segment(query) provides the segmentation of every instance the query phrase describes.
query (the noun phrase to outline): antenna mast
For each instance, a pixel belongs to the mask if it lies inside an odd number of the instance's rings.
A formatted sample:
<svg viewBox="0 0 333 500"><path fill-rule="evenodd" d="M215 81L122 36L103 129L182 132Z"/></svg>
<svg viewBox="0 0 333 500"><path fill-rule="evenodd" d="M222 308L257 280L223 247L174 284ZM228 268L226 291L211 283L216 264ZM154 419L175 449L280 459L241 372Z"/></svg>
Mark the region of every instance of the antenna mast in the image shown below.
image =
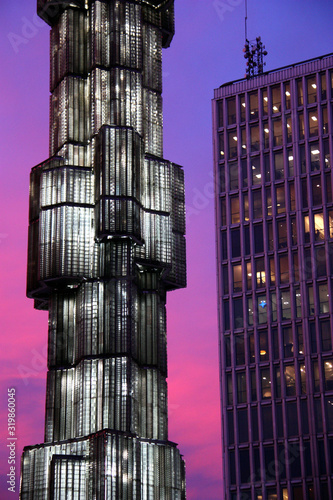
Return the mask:
<svg viewBox="0 0 333 500"><path fill-rule="evenodd" d="M264 57L268 54L261 40L260 35L254 40L249 41L247 37L247 21L248 17L247 6L247 0L245 0L245 45L243 50L244 54L244 58L247 59L246 66L246 73L245 77L248 79L263 73L263 69L266 64L264 61Z"/></svg>

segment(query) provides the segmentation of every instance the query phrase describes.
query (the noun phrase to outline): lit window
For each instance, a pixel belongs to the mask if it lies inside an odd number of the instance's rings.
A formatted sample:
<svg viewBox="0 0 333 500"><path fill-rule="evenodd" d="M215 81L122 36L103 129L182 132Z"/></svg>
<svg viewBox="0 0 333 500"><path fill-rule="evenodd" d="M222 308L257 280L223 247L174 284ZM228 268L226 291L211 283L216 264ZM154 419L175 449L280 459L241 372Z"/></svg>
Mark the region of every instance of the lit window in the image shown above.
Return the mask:
<svg viewBox="0 0 333 500"><path fill-rule="evenodd" d="M294 157L292 149L288 149L287 151L288 169L288 175L289 177L293 177L294 175Z"/></svg>
<svg viewBox="0 0 333 500"><path fill-rule="evenodd" d="M240 264L236 264L238 265L233 265L233 291L235 292L242 291L242 265Z"/></svg>
<svg viewBox="0 0 333 500"><path fill-rule="evenodd" d="M250 158L252 175L252 184L254 185L261 184L261 178L260 161L260 157L258 156L257 156Z"/></svg>
<svg viewBox="0 0 333 500"><path fill-rule="evenodd" d="M303 89L302 80L300 79L301 80L297 80L297 94L298 106L303 106Z"/></svg>
<svg viewBox="0 0 333 500"><path fill-rule="evenodd" d="M280 263L280 282L281 284L285 284L289 283L289 269L288 254L286 255L280 255L280 259L279 257Z"/></svg>
<svg viewBox="0 0 333 500"><path fill-rule="evenodd" d="M220 134L219 135L219 159L222 160L224 159L225 152L224 145L224 134L222 133Z"/></svg>
<svg viewBox="0 0 333 500"><path fill-rule="evenodd" d="M267 323L267 302L266 295L258 295L257 299L258 307L258 323L261 324Z"/></svg>
<svg viewBox="0 0 333 500"><path fill-rule="evenodd" d="M245 221L249 221L249 207L248 194L246 193L247 194L243 194L243 203L244 219Z"/></svg>
<svg viewBox="0 0 333 500"><path fill-rule="evenodd" d="M306 394L307 393L306 388L306 371L305 364L301 364L300 367L300 372L301 388L301 392L302 394Z"/></svg>
<svg viewBox="0 0 333 500"><path fill-rule="evenodd" d="M273 114L277 113L281 111L281 96L280 87L279 85L277 86L272 87L272 112Z"/></svg>
<svg viewBox="0 0 333 500"><path fill-rule="evenodd" d="M318 136L319 131L318 112L317 110L311 110L308 115L308 119L309 135L311 137Z"/></svg>
<svg viewBox="0 0 333 500"><path fill-rule="evenodd" d="M233 158L237 156L237 140L238 142L237 134L236 130L232 130L228 132L228 138L229 154L229 158Z"/></svg>
<svg viewBox="0 0 333 500"><path fill-rule="evenodd" d="M281 291L281 308L282 318L283 320L287 319L291 319L291 307L290 292L288 291Z"/></svg>
<svg viewBox="0 0 333 500"><path fill-rule="evenodd" d="M265 399L271 398L272 394L271 381L270 370L268 369L262 369L261 372L261 384L262 398Z"/></svg>
<svg viewBox="0 0 333 500"><path fill-rule="evenodd" d="M241 130L241 155L245 155L247 151L247 141L246 130L247 129L243 128Z"/></svg>
<svg viewBox="0 0 333 500"><path fill-rule="evenodd" d="M249 94L250 108L250 116L249 118L250 120L258 118L258 93L256 92L254 92Z"/></svg>
<svg viewBox="0 0 333 500"><path fill-rule="evenodd" d="M286 132L287 142L290 143L292 142L292 122L291 117L287 117L286 122Z"/></svg>
<svg viewBox="0 0 333 500"><path fill-rule="evenodd" d="M295 370L294 365L287 365L284 367L284 371L286 390L286 395L288 396L292 396L296 395L296 389Z"/></svg>
<svg viewBox="0 0 333 500"><path fill-rule="evenodd" d="M317 90L316 77L314 76L307 78L307 96L308 104L311 104L317 102Z"/></svg>
<svg viewBox="0 0 333 500"><path fill-rule="evenodd" d="M268 331L266 330L260 330L259 333L259 357L260 361L265 361L269 360L269 355L268 336Z"/></svg>
<svg viewBox="0 0 333 500"><path fill-rule="evenodd" d="M240 213L239 200L238 196L236 197L232 197L230 198L231 212L231 222L232 224L241 222L240 221Z"/></svg>
<svg viewBox="0 0 333 500"><path fill-rule="evenodd" d="M321 313L329 313L329 297L328 284L326 283L327 284L322 284L318 285L319 304L320 312Z"/></svg>
<svg viewBox="0 0 333 500"><path fill-rule="evenodd" d="M315 241L320 241L324 240L325 235L324 228L324 217L322 212L320 213L315 213L314 216L314 223L315 237Z"/></svg>
<svg viewBox="0 0 333 500"><path fill-rule="evenodd" d="M267 216L272 216L272 202L271 191L271 187L267 187L266 190L266 212Z"/></svg>
<svg viewBox="0 0 333 500"><path fill-rule="evenodd" d="M328 112L327 107L326 105L322 107L322 132L323 134L327 134L329 133L328 120Z"/></svg>
<svg viewBox="0 0 333 500"><path fill-rule="evenodd" d="M241 122L244 122L246 119L246 106L245 97L246 96L242 95L240 97L240 112Z"/></svg>
<svg viewBox="0 0 333 500"><path fill-rule="evenodd" d="M264 149L268 149L269 147L269 139L270 135L269 134L269 129L268 124L266 121L263 125L264 135Z"/></svg>
<svg viewBox="0 0 333 500"><path fill-rule="evenodd" d="M329 359L325 358L324 365L325 390L333 390L333 359Z"/></svg>
<svg viewBox="0 0 333 500"><path fill-rule="evenodd" d="M290 83L288 82L284 84L285 102L285 107L286 109L290 109L291 107L291 98Z"/></svg>
<svg viewBox="0 0 333 500"><path fill-rule="evenodd" d="M285 195L284 186L277 186L276 189L276 210L277 214L285 213Z"/></svg>
<svg viewBox="0 0 333 500"><path fill-rule="evenodd" d="M264 258L260 258L255 261L256 267L256 280L257 288L260 288L265 287L266 281L265 265Z"/></svg>
<svg viewBox="0 0 333 500"><path fill-rule="evenodd" d="M268 98L267 89L263 89L261 94L262 96L262 102L263 114L264 116L268 115Z"/></svg>
<svg viewBox="0 0 333 500"><path fill-rule="evenodd" d="M247 290L251 290L252 288L252 269L251 262L247 262L246 266L247 272Z"/></svg>
<svg viewBox="0 0 333 500"><path fill-rule="evenodd" d="M315 171L320 169L320 151L318 142L314 142L316 143L311 143L310 148L310 157L311 167L311 171Z"/></svg>
<svg viewBox="0 0 333 500"><path fill-rule="evenodd" d="M321 182L321 178L320 176L311 178L312 196L312 202L313 206L323 205L322 204L322 195Z"/></svg>

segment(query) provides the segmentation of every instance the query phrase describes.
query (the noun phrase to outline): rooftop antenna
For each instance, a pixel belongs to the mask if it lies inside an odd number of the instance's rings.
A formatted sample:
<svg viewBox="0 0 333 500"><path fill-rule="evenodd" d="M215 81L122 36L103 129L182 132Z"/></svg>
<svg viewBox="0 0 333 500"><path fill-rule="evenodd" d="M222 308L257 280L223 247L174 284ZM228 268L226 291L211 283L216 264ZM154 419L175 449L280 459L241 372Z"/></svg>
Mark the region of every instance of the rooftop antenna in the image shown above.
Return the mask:
<svg viewBox="0 0 333 500"><path fill-rule="evenodd" d="M247 59L246 66L246 71L245 78L249 79L255 76L262 74L265 65L264 58L267 54L267 53L261 39L260 35L254 40L249 41L247 35L247 21L248 17L247 6L247 0L245 0L245 45L243 50L244 54L244 58Z"/></svg>

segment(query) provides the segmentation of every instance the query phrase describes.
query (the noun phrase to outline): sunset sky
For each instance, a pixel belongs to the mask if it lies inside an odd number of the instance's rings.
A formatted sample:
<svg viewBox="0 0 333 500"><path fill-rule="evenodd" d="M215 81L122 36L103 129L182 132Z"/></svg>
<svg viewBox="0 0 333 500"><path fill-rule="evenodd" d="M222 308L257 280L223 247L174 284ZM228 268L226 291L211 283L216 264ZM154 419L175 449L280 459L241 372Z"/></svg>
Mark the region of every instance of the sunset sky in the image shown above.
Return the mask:
<svg viewBox="0 0 333 500"><path fill-rule="evenodd" d="M178 443L186 461L188 500L221 500L221 463L215 251L211 117L211 102L213 90L224 82L244 77L245 61L243 55L245 2L241 0L176 0L176 34L170 48L164 51L164 158L184 166L186 191L187 227L188 288L168 294L169 412L169 439ZM29 177L30 169L48 157L49 83L49 29L35 14L37 0L1 0L0 35L1 74L0 81L0 145L1 157L0 204L0 291L1 295L0 402L0 455L1 469L0 499L18 499L18 493L12 494L7 491L8 455L7 440L7 388L16 387L17 415L17 446L16 467L19 468L21 451L24 445L32 445L43 442L46 366L47 328L47 313L33 310L33 301L25 298ZM333 3L329 0L248 0L248 38L253 39L260 34L268 52L266 69L270 70L307 59L333 52Z"/></svg>

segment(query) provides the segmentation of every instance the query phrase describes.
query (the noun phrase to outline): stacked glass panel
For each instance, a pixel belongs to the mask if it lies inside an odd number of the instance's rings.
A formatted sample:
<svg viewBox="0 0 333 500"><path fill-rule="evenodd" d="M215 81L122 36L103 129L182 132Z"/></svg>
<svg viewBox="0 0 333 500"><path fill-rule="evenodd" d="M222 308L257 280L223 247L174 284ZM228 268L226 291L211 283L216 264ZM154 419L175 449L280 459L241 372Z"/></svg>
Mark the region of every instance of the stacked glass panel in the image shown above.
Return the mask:
<svg viewBox="0 0 333 500"><path fill-rule="evenodd" d="M161 498L176 500L185 498L184 464L176 446L168 441L167 415L166 292L186 285L184 179L182 168L163 158L162 129L162 48L170 44L173 33L173 2L133 1L38 1L38 13L51 27L51 77L50 158L31 170L28 282L28 296L35 300L35 307L49 310L48 365L44 445L26 448L22 460L21 499L79 498L150 499Z"/></svg>

